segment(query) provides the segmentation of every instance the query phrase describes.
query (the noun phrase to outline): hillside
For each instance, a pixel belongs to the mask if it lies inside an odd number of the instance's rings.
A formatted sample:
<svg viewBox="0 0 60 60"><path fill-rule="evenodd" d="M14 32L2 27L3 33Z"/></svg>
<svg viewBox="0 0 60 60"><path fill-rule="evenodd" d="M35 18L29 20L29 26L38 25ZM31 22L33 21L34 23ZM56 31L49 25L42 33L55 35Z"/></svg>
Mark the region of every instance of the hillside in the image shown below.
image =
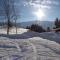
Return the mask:
<svg viewBox="0 0 60 60"><path fill-rule="evenodd" d="M46 28L49 27L52 29L55 25L54 26L54 21L38 21L38 25L42 26L44 29L48 29ZM33 24L37 24L37 22L35 21L30 21L26 22L23 22L17 23L17 27L18 27L21 28L19 27L26 28L27 26L31 26ZM0 26L3 26L3 28L6 24L7 23L1 22L0 21ZM13 23L12 21L13 27L15 25L14 21Z"/></svg>
<svg viewBox="0 0 60 60"><path fill-rule="evenodd" d="M49 27L52 29L54 26L54 21L38 21L38 25L41 25L45 30L48 26ZM27 22L23 22L19 24L18 22L18 26L21 25L21 27L26 28L26 26L29 26L33 24L37 24L37 22L35 21L31 21Z"/></svg>

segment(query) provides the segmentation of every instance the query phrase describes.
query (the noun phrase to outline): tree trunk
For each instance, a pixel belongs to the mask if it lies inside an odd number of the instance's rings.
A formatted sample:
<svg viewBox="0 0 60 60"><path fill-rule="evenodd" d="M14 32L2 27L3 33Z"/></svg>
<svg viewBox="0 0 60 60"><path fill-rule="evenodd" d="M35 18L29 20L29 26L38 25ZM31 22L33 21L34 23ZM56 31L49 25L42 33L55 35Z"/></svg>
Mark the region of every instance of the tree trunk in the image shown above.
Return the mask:
<svg viewBox="0 0 60 60"><path fill-rule="evenodd" d="M7 28L7 35L9 35L9 25Z"/></svg>
<svg viewBox="0 0 60 60"><path fill-rule="evenodd" d="M17 28L16 19L15 21L16 33L17 35Z"/></svg>
<svg viewBox="0 0 60 60"><path fill-rule="evenodd" d="M17 28L16 21L15 21L16 33L17 35Z"/></svg>
<svg viewBox="0 0 60 60"><path fill-rule="evenodd" d="M9 35L9 21L8 19L7 26L7 35Z"/></svg>

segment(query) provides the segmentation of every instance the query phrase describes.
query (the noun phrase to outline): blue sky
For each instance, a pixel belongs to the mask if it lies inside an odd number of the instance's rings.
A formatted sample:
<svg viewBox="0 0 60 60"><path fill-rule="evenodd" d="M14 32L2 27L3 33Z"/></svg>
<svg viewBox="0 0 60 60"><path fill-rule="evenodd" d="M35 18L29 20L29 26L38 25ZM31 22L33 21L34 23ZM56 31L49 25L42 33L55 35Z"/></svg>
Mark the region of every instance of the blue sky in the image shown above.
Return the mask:
<svg viewBox="0 0 60 60"><path fill-rule="evenodd" d="M20 0L19 4L20 2L21 14L20 12L21 16L20 21L32 21L36 20L45 21L52 21L56 19L54 18L58 17L60 20L60 0ZM38 19L38 18L35 14L34 16L34 12L37 12L38 14L38 10L42 10L42 11L45 16L40 17L40 19ZM42 19L41 20L41 18L42 18Z"/></svg>
<svg viewBox="0 0 60 60"><path fill-rule="evenodd" d="M58 17L60 20L60 0L16 0L15 7L16 5L18 12L19 10L18 14L19 12L18 20L16 21L20 22L33 21L39 20L40 21L52 21L56 19L54 18ZM1 6L1 1L0 4Z"/></svg>

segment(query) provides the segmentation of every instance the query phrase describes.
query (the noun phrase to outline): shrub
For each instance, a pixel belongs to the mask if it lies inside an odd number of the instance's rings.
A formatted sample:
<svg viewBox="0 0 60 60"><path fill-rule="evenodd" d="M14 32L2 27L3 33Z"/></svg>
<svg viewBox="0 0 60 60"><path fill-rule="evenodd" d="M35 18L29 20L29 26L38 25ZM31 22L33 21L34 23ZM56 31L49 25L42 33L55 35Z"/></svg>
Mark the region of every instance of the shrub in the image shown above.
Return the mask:
<svg viewBox="0 0 60 60"><path fill-rule="evenodd" d="M41 32L45 32L46 31L42 28L43 27L38 25L38 24L32 24L30 28L30 30L41 33Z"/></svg>

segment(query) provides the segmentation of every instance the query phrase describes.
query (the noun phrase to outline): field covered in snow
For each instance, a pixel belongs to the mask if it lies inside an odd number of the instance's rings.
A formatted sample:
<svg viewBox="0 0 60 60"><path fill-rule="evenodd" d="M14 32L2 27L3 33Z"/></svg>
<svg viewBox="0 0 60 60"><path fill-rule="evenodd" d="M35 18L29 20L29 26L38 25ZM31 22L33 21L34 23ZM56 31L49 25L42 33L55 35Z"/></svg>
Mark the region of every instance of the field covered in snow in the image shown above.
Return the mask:
<svg viewBox="0 0 60 60"><path fill-rule="evenodd" d="M30 31L26 32L28 31L25 29L21 29L23 28L19 29L18 28L18 33L16 36L15 31L16 30L12 30L9 36L6 35L6 32L6 31L2 29L2 31L0 31L0 60L60 60L60 33L57 34L53 32L43 33L39 33ZM4 32L5 34L3 34Z"/></svg>

